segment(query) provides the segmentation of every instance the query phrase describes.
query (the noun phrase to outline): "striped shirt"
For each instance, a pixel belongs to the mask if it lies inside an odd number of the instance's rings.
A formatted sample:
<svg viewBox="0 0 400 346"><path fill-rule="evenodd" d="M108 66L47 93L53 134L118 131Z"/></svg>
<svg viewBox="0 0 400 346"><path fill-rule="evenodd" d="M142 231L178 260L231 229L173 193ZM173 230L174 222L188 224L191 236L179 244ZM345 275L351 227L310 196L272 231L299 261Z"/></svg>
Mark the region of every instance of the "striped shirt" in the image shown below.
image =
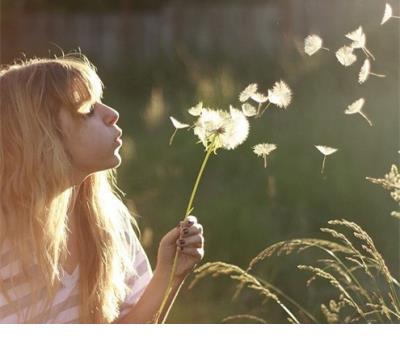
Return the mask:
<svg viewBox="0 0 400 346"><path fill-rule="evenodd" d="M56 294L51 306L50 312L43 315L43 319L36 315L42 323L79 323L79 289L78 285L79 275L79 265L72 274L62 271L60 288ZM14 286L9 292L10 298L13 302L18 302L25 312L31 304L31 298L30 285L23 281L23 276L19 273L18 262L13 259L9 248L5 247L0 253L0 277L5 288L11 287L11 278L13 278ZM144 292L153 275L153 273L147 256L140 242L138 241L135 259L133 265L138 275L127 278L127 285L132 289L120 306L120 313L119 317L125 316L137 302ZM21 323L13 307L8 302L5 296L0 293L0 323Z"/></svg>

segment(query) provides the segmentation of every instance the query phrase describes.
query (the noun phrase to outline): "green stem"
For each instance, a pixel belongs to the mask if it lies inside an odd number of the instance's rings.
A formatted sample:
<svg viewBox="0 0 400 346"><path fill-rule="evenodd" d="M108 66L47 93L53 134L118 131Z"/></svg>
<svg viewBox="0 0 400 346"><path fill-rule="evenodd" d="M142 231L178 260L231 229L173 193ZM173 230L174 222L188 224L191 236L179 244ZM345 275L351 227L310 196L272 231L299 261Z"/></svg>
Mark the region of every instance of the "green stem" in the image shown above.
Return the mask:
<svg viewBox="0 0 400 346"><path fill-rule="evenodd" d="M291 303L307 316L309 319L315 323L319 323L311 313L310 313L303 307L293 299L287 295L282 291L275 286L266 281L261 279L256 279L258 280L267 287L271 289L283 297L288 301Z"/></svg>
<svg viewBox="0 0 400 346"><path fill-rule="evenodd" d="M195 184L190 197L188 205L186 211L185 216L186 218L189 214L192 208L193 201L197 191L202 175L205 168L210 155L211 154L213 150L213 146L211 144L207 151L205 157L203 161L197 177L196 180Z"/></svg>
<svg viewBox="0 0 400 346"><path fill-rule="evenodd" d="M211 153L212 153L214 147L213 142L208 148L204 159L201 166L194 185L185 214L185 218L188 216L192 209L193 202L200 182L202 176ZM175 274L179 253L176 248L175 255L171 272L169 277L169 281L166 292L160 307L156 314L154 319L154 323L158 324L160 316L165 307L167 301L170 295L172 288L173 279ZM161 324L164 324L167 316L164 316L163 321L162 319Z"/></svg>

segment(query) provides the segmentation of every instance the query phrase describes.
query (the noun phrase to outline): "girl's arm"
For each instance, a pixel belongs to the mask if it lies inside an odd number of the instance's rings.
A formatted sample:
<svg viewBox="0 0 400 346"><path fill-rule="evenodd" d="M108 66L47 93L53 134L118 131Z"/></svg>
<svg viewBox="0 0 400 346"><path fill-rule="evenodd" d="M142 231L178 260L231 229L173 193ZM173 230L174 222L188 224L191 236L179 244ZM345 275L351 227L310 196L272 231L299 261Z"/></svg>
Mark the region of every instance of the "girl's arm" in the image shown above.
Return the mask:
<svg viewBox="0 0 400 346"><path fill-rule="evenodd" d="M152 323L154 317L162 303L167 287L169 278L169 274L164 271L160 271L156 269L152 278L142 296L132 309L124 316L116 321L114 323ZM181 287L184 281L184 278L175 278L173 283L172 290L168 299L164 310L160 316L159 320L161 321L166 318Z"/></svg>
<svg viewBox="0 0 400 346"><path fill-rule="evenodd" d="M164 309L159 317L158 321L162 321L166 319L176 297L185 279L192 271L195 266L200 262L204 255L204 245L203 228L201 224L197 223L197 219L193 216L188 216L185 220L180 222L179 225L167 233L161 240L160 245L158 250L157 263L153 276L139 300L126 315L116 320L116 323L152 323L155 316L162 303L165 294L166 294L175 254L177 247L179 253L171 292Z"/></svg>

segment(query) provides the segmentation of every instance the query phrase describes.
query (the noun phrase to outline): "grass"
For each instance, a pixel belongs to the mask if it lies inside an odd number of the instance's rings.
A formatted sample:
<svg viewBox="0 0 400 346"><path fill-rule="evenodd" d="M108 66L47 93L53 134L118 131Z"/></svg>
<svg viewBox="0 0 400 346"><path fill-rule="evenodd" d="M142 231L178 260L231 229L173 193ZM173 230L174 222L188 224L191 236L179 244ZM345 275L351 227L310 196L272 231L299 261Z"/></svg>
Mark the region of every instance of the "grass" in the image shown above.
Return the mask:
<svg viewBox="0 0 400 346"><path fill-rule="evenodd" d="M328 235L330 239L308 238L293 239L279 242L267 247L252 259L245 270L235 265L218 261L206 263L195 270L195 277L189 288L193 287L201 280L207 277L227 276L235 282L237 287L234 297L237 298L245 288L251 290L265 300L270 300L284 312L288 321L292 323L319 323L323 316L325 323L400 323L400 285L398 280L393 276L369 234L355 223L343 219L329 221L330 228L321 228L322 232ZM312 250L318 252L317 259L314 263L297 265L298 269L309 273L309 277L306 283L307 288L317 280L321 280L333 288L334 293L328 300L320 303L321 314L310 313L309 308L303 306L269 281L261 278L261 274L254 269L264 262L268 262L272 256L287 256L293 253L300 253ZM367 178L374 183L378 184L391 191L391 195L396 202L400 202L400 177L397 166L393 165L390 172L383 179ZM250 313L243 313L239 315L224 317L223 322L242 320L247 320L259 323L269 323L263 317ZM259 308L258 314L265 313L270 319L274 317ZM312 306L318 305L317 301L314 296L311 302ZM400 213L392 212L393 217L400 219Z"/></svg>

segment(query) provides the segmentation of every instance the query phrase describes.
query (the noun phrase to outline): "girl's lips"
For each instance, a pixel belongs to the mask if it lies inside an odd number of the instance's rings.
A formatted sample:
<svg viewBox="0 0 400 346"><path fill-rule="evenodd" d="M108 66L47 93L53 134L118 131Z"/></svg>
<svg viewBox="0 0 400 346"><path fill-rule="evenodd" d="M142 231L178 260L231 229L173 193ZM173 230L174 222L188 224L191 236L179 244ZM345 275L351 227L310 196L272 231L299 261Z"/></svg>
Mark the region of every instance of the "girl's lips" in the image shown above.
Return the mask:
<svg viewBox="0 0 400 346"><path fill-rule="evenodd" d="M118 137L114 140L114 144L115 143L119 145L122 145L122 139Z"/></svg>

